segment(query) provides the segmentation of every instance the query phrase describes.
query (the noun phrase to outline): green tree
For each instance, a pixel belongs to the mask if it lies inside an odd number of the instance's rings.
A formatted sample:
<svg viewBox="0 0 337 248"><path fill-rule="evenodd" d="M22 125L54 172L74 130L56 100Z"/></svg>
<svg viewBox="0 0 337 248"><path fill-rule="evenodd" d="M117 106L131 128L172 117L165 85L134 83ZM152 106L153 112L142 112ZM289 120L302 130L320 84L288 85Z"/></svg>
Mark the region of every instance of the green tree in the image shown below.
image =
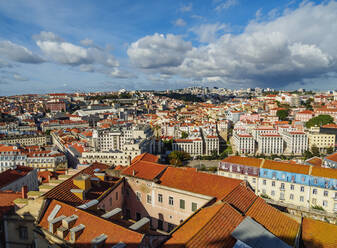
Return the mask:
<svg viewBox="0 0 337 248"><path fill-rule="evenodd" d="M313 127L314 126L319 126L319 127L327 124L334 123L334 119L329 115L319 115L319 116L312 118L306 123L306 127L309 128Z"/></svg>
<svg viewBox="0 0 337 248"><path fill-rule="evenodd" d="M184 139L188 137L188 133L184 131L181 133L181 138Z"/></svg>
<svg viewBox="0 0 337 248"><path fill-rule="evenodd" d="M174 151L170 153L168 157L169 159L170 164L176 166L182 166L184 161L191 159L191 158L190 154L184 151Z"/></svg>
<svg viewBox="0 0 337 248"><path fill-rule="evenodd" d="M332 154L334 151L333 147L329 147L328 149L327 147L327 154Z"/></svg>
<svg viewBox="0 0 337 248"><path fill-rule="evenodd" d="M311 151L313 155L314 156L315 156L319 157L320 155L319 148L317 146L313 145L311 149Z"/></svg>
<svg viewBox="0 0 337 248"><path fill-rule="evenodd" d="M311 150L306 150L305 152L304 150L303 156L305 160L306 160L313 157L313 154L309 151Z"/></svg>
<svg viewBox="0 0 337 248"><path fill-rule="evenodd" d="M283 109L282 110L278 110L276 114L279 118L282 122L283 121L287 120L287 118L289 114L289 110Z"/></svg>

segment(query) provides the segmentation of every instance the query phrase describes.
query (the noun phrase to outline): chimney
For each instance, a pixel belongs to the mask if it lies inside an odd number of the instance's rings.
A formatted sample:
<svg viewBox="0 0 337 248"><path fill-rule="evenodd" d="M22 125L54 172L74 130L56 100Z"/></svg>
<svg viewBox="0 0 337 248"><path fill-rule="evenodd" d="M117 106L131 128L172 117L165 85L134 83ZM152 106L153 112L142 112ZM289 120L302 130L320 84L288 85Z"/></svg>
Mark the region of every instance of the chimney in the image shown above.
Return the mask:
<svg viewBox="0 0 337 248"><path fill-rule="evenodd" d="M85 174L83 174L78 176L73 179L73 184L77 186L80 190L81 189L85 191L88 191L91 187L91 185L90 176Z"/></svg>
<svg viewBox="0 0 337 248"><path fill-rule="evenodd" d="M85 225L81 224L78 225L70 229L70 242L75 243L78 238L81 234L85 228Z"/></svg>
<svg viewBox="0 0 337 248"><path fill-rule="evenodd" d="M21 196L23 199L27 199L27 196L28 188L25 184L25 186L22 186L21 192Z"/></svg>
<svg viewBox="0 0 337 248"><path fill-rule="evenodd" d="M95 175L95 176L101 180L104 181L105 177L105 172L98 172L93 174Z"/></svg>
<svg viewBox="0 0 337 248"><path fill-rule="evenodd" d="M122 217L122 209L120 208L116 208L102 215L101 217L108 220L120 220Z"/></svg>
<svg viewBox="0 0 337 248"><path fill-rule="evenodd" d="M85 200L85 191L81 189L71 189L71 191L70 189L71 193L75 194L76 196L82 200Z"/></svg>
<svg viewBox="0 0 337 248"><path fill-rule="evenodd" d="M62 215L49 221L49 232L51 233L55 233L56 229L61 226L62 222L63 219L67 217L63 215Z"/></svg>
<svg viewBox="0 0 337 248"><path fill-rule="evenodd" d="M150 222L149 218L145 217L143 217L143 218L135 223L129 227L132 230L141 232L144 231L148 231L150 226Z"/></svg>
<svg viewBox="0 0 337 248"><path fill-rule="evenodd" d="M57 236L61 238L61 239L65 239L65 237L66 237L69 230L66 228L62 226L61 225L58 229L57 227Z"/></svg>
<svg viewBox="0 0 337 248"><path fill-rule="evenodd" d="M62 225L64 228L69 229L73 227L75 223L78 218L78 216L74 214L62 220Z"/></svg>
<svg viewBox="0 0 337 248"><path fill-rule="evenodd" d="M104 233L100 235L93 239L91 242L93 248L99 248L103 247L107 238L107 234L106 236Z"/></svg>
<svg viewBox="0 0 337 248"><path fill-rule="evenodd" d="M135 170L132 170L132 174L134 177L136 173Z"/></svg>

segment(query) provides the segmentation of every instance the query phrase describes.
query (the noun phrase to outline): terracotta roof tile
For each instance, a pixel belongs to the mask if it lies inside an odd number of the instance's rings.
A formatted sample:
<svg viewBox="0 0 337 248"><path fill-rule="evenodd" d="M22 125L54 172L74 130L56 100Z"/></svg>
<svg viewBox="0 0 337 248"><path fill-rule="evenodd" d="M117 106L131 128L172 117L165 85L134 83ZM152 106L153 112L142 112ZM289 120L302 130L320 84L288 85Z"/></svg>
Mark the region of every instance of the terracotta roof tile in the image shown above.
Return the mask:
<svg viewBox="0 0 337 248"><path fill-rule="evenodd" d="M21 198L21 194L20 192L6 191L0 191L0 218L1 220L2 216L15 207L13 201L18 198Z"/></svg>
<svg viewBox="0 0 337 248"><path fill-rule="evenodd" d="M330 155L324 158L326 159L337 162L337 152L335 153Z"/></svg>
<svg viewBox="0 0 337 248"><path fill-rule="evenodd" d="M290 245L294 245L296 236L298 232L299 228L299 224L294 220L287 216L283 213L269 205L261 198L257 198L253 205L249 209L245 215L252 217L256 221L262 225L269 231Z"/></svg>
<svg viewBox="0 0 337 248"><path fill-rule="evenodd" d="M314 176L328 178L332 178L337 179L337 171L336 169L328 168L319 167L314 166L312 169L311 175Z"/></svg>
<svg viewBox="0 0 337 248"><path fill-rule="evenodd" d="M331 224L324 222L307 218L304 218L302 224L302 237L303 243L305 248L314 248L318 247L323 248L333 248L337 247L337 226L333 224Z"/></svg>
<svg viewBox="0 0 337 248"><path fill-rule="evenodd" d="M287 162L281 162L270 160L265 160L264 165L263 163L263 168L274 170L285 171L293 173L306 174L310 173L309 172L310 167L306 165L295 164L291 164Z"/></svg>
<svg viewBox="0 0 337 248"><path fill-rule="evenodd" d="M202 209L196 213L173 232L172 237L164 245L164 247L193 247L197 248L210 247L222 247L229 248L233 247L237 240L231 236L231 232L239 225L244 218L241 214L236 211L226 203L219 203Z"/></svg>
<svg viewBox="0 0 337 248"><path fill-rule="evenodd" d="M140 161L134 163L130 166L122 171L122 174L126 176L131 176L142 179L149 180L153 180L164 171L167 167L167 166L150 162L139 160Z"/></svg>
<svg viewBox="0 0 337 248"><path fill-rule="evenodd" d="M123 179L117 179L114 181L101 181L100 186L92 187L88 192L86 196L86 200L82 200L69 190L74 189L79 189L73 182L74 178L81 174L86 174L94 178L94 170L97 169L104 170L110 167L107 165L98 163L94 163L94 164L76 174L71 177L44 194L43 197L51 199L55 199L72 205L77 206L98 198L103 193L107 190L112 187Z"/></svg>
<svg viewBox="0 0 337 248"><path fill-rule="evenodd" d="M226 162L230 163L243 165L256 167L260 167L261 164L263 160L262 159L254 158L245 157L235 156L231 156L226 158L221 162Z"/></svg>
<svg viewBox="0 0 337 248"><path fill-rule="evenodd" d="M62 215L69 216L76 214L78 218L75 223L74 226L81 224L85 225L85 229L83 231L79 236L74 246L77 247L92 247L91 240L104 233L108 236L103 247L110 247L120 242L124 243L129 247L138 247L141 242L143 238L142 234L136 232L123 227L106 220L94 215L61 202L56 200L52 200L46 211L43 216L39 224L43 228L47 230L49 229L49 224L47 219L51 212L54 208L57 203L61 208L55 217L58 217ZM70 232L66 235L65 240L69 240Z"/></svg>
<svg viewBox="0 0 337 248"><path fill-rule="evenodd" d="M240 185L237 187L224 198L223 200L239 211L244 214L252 205L258 197L254 192L245 186L244 185Z"/></svg>
<svg viewBox="0 0 337 248"><path fill-rule="evenodd" d="M168 167L160 178L160 184L166 186L187 191L217 198L218 199L222 199L241 183L242 183L242 180L234 179L207 173L199 172L194 171L196 170L191 170L183 168Z"/></svg>
<svg viewBox="0 0 337 248"><path fill-rule="evenodd" d="M29 172L33 171L33 168L22 166L17 166L17 168L15 169L9 169L1 173L0 174L0 189L9 184L21 178L26 176Z"/></svg>

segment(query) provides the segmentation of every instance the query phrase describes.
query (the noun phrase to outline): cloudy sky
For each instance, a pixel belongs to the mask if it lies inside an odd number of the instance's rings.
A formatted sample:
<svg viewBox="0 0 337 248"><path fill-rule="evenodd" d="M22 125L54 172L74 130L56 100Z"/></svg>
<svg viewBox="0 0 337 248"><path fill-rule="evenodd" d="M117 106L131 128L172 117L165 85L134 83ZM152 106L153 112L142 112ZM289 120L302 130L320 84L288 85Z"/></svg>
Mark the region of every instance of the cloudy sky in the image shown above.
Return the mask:
<svg viewBox="0 0 337 248"><path fill-rule="evenodd" d="M59 0L55 1L33 0L2 0L0 4L0 95L31 93L87 91L106 91L122 89L171 89L195 85L231 88L268 87L279 89L294 89L301 88L327 90L337 88L337 5L336 1L223 0L176 1L172 0L115 0L111 1Z"/></svg>

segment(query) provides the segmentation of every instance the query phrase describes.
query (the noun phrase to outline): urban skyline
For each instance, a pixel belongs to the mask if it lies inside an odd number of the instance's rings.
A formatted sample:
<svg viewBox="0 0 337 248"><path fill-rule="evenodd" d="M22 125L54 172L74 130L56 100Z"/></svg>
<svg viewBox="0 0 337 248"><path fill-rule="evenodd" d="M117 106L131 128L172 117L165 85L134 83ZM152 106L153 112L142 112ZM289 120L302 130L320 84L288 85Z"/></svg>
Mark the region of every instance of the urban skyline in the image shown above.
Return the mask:
<svg viewBox="0 0 337 248"><path fill-rule="evenodd" d="M199 85L206 87L240 88L259 87L291 90L301 88L320 90L334 89L336 82L336 43L337 1L256 1L235 0L217 1L210 2L198 1L151 1L134 3L127 1L101 1L99 5L88 1L57 2L31 1L4 1L0 3L0 18L2 25L0 32L0 95L11 95L28 93L110 91L124 88L130 90L156 90L173 89Z"/></svg>

